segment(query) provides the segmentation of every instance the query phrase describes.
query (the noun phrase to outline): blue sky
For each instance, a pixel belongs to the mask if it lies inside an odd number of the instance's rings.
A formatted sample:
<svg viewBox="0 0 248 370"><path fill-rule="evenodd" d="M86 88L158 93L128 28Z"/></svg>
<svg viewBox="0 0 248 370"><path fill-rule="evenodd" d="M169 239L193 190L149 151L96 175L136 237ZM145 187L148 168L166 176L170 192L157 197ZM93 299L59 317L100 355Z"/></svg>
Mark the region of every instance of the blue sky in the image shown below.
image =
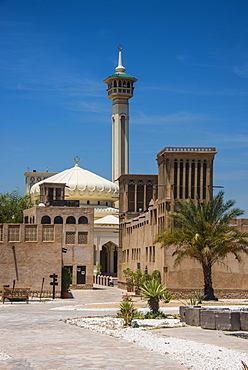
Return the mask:
<svg viewBox="0 0 248 370"><path fill-rule="evenodd" d="M216 146L217 152L214 169L214 184L224 186L226 199L236 199L239 207L245 210L248 218L248 198L247 194L248 170L248 4L247 0L197 0L152 1L128 0L124 2L96 0L89 1L77 0L0 0L0 110L1 134L0 157L0 192L11 191L18 187L24 193L24 171L30 170L58 172L74 165L73 157L81 157L80 166L111 180L111 101L107 98L106 87L103 80L113 73L117 64L118 44L123 44L123 63L128 73L138 78L134 97L130 101L130 173L157 173L156 154L166 146Z"/></svg>

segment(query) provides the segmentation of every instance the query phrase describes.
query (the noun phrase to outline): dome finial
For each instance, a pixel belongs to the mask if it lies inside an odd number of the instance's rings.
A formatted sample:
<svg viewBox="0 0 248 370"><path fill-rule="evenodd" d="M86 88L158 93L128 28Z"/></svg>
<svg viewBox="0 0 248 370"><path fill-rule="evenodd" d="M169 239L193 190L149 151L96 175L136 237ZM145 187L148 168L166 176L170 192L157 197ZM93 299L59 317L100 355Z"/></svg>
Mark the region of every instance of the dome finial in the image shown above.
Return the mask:
<svg viewBox="0 0 248 370"><path fill-rule="evenodd" d="M115 70L118 72L124 72L126 70L124 66L122 64L122 53L123 47L120 43L118 46L119 53L118 58L118 65Z"/></svg>
<svg viewBox="0 0 248 370"><path fill-rule="evenodd" d="M74 160L76 164L75 166L78 166L78 162L80 161L80 157L79 156L75 156L74 159Z"/></svg>

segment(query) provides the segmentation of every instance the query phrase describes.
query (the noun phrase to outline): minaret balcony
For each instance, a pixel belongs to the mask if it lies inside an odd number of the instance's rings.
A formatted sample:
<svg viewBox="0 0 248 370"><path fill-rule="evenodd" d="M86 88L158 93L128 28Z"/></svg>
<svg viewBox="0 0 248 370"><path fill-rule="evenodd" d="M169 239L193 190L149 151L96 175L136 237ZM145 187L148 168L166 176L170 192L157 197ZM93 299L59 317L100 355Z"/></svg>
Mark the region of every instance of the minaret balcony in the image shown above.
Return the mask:
<svg viewBox="0 0 248 370"><path fill-rule="evenodd" d="M108 96L115 94L122 95L127 95L131 97L133 96L133 92L134 88L126 88L120 87L122 88L115 87L113 88L107 89L108 93Z"/></svg>

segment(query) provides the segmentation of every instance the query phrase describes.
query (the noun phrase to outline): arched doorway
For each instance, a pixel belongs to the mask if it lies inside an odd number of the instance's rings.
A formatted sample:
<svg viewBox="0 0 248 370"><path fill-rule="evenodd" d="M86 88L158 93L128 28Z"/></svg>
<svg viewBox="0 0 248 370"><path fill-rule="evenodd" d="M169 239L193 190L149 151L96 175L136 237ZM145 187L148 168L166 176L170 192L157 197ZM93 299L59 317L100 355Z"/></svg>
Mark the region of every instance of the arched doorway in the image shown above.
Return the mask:
<svg viewBox="0 0 248 370"><path fill-rule="evenodd" d="M102 266L101 271L102 274L112 276L117 276L118 255L118 252L117 247L114 243L110 241L102 246L100 253L100 265Z"/></svg>

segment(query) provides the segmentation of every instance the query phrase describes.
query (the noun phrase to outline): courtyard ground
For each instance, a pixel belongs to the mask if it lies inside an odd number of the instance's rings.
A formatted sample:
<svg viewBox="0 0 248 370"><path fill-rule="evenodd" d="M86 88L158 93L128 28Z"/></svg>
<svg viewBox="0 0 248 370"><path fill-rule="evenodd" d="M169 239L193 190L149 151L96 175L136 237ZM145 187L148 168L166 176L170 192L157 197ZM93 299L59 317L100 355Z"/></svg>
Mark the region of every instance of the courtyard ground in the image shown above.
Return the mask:
<svg viewBox="0 0 248 370"><path fill-rule="evenodd" d="M64 319L91 316L112 316L116 314L116 310L123 294L123 290L110 287L95 286L95 289L88 291L81 290L73 291L74 299L62 300L46 300L41 302L35 298L28 304L23 302L10 304L9 302L0 305L0 369L39 369L103 369L117 370L122 369L171 369L176 370L190 368L183 365L179 361L175 361L163 355L155 353L119 338L112 337L75 326L65 324ZM187 327L183 328L159 329L155 332L161 336L168 336L216 345L220 347L242 351L248 354L247 341L243 339L224 335L226 334L194 327ZM166 305L167 313L178 313L178 308L181 302L173 301ZM247 304L247 302L246 301L219 302L218 304ZM141 307L144 303L139 298L135 298L137 307Z"/></svg>

